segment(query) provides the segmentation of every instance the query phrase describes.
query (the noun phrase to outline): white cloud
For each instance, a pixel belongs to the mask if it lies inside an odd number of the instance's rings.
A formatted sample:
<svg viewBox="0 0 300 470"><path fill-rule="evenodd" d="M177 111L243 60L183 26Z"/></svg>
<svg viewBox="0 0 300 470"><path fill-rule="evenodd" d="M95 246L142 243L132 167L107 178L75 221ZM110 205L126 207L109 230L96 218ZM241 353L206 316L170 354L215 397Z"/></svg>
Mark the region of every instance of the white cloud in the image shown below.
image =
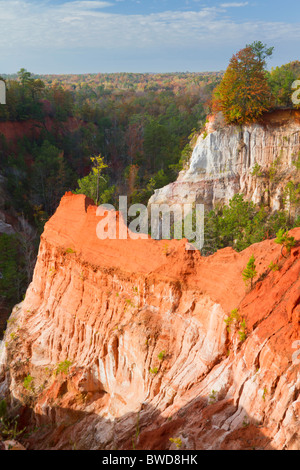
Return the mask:
<svg viewBox="0 0 300 470"><path fill-rule="evenodd" d="M238 7L243 7L248 5L249 3L250 2L245 2L237 3L234 2L230 3L223 3L222 2L221 7L225 8Z"/></svg>
<svg viewBox="0 0 300 470"><path fill-rule="evenodd" d="M90 9L94 10L95 9L99 9L108 7L114 5L110 2L102 1L76 0L75 1L69 2L62 5L63 10L64 9L68 8L73 10L74 9L86 9L86 10Z"/></svg>

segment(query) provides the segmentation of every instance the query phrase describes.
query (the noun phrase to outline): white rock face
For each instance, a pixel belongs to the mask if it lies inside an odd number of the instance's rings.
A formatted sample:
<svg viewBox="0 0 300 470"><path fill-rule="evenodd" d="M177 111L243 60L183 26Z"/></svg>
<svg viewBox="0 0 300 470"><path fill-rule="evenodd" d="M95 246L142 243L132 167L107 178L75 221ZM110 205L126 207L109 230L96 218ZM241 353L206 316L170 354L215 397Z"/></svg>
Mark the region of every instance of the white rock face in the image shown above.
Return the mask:
<svg viewBox="0 0 300 470"><path fill-rule="evenodd" d="M296 177L296 169L293 163L300 150L300 125L298 121L293 119L280 120L272 119L265 123L237 126L223 126L216 129L211 121L206 128L206 131L199 136L187 170L180 172L177 181L157 190L151 198L148 204L177 203L202 203L209 209L219 202L227 204L234 194L243 193L247 199L257 204L262 203L268 204L274 210L280 209L282 205L282 198L285 185L290 178ZM251 175L255 164L259 165L261 175Z"/></svg>
<svg viewBox="0 0 300 470"><path fill-rule="evenodd" d="M3 233L4 233L8 235L14 234L15 232L12 226L8 224L7 224L2 220L0 218L0 234Z"/></svg>

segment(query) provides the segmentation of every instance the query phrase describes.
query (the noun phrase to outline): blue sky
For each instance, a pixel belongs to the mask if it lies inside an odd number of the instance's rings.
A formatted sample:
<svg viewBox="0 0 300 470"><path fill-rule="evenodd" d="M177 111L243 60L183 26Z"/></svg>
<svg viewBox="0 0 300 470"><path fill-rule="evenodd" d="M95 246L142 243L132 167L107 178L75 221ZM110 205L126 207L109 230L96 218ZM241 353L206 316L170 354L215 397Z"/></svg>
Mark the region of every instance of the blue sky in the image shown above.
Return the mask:
<svg viewBox="0 0 300 470"><path fill-rule="evenodd" d="M200 0L49 0L0 0L0 73L13 73L23 67L34 73L87 73L110 72L173 72L186 71L195 72L225 70L232 55L247 44L259 39L270 46L275 46L273 57L269 62L269 67L280 65L299 58L300 42L300 2L295 0L204 1Z"/></svg>

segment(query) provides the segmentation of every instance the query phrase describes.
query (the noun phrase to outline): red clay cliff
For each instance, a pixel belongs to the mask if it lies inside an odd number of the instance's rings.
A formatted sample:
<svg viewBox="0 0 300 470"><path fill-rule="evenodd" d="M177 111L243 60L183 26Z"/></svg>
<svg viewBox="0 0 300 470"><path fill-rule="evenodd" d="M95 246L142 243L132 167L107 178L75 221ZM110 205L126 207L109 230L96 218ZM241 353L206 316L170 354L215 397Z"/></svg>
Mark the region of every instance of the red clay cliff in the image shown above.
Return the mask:
<svg viewBox="0 0 300 470"><path fill-rule="evenodd" d="M186 241L124 240L99 240L95 231L99 221L95 207L85 196L68 194L63 198L57 211L45 226L33 279L23 303L14 308L0 352L0 394L9 397L13 406L19 406L23 424L36 431L23 442L31 449L177 449L176 445L183 449L300 449L299 429L300 347L300 228L290 231L298 243L289 254L281 253L281 247L272 240L256 244L239 253L228 247L209 257L202 257L198 251L186 251ZM241 273L253 253L258 273L252 290L246 288ZM278 264L279 270L274 272L268 267L272 261Z"/></svg>

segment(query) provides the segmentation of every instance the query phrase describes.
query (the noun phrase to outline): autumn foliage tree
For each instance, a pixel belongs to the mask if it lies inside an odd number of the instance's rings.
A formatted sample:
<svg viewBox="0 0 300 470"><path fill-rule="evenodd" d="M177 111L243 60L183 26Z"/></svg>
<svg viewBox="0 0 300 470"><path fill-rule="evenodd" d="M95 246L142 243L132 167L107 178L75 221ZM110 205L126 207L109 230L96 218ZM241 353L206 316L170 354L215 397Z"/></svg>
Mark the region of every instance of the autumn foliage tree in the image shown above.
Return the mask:
<svg viewBox="0 0 300 470"><path fill-rule="evenodd" d="M250 45L237 53L232 58L221 82L216 89L213 98L213 110L222 112L227 123L244 123L256 121L262 114L270 108L271 102L271 93L264 68L265 61L257 56Z"/></svg>

